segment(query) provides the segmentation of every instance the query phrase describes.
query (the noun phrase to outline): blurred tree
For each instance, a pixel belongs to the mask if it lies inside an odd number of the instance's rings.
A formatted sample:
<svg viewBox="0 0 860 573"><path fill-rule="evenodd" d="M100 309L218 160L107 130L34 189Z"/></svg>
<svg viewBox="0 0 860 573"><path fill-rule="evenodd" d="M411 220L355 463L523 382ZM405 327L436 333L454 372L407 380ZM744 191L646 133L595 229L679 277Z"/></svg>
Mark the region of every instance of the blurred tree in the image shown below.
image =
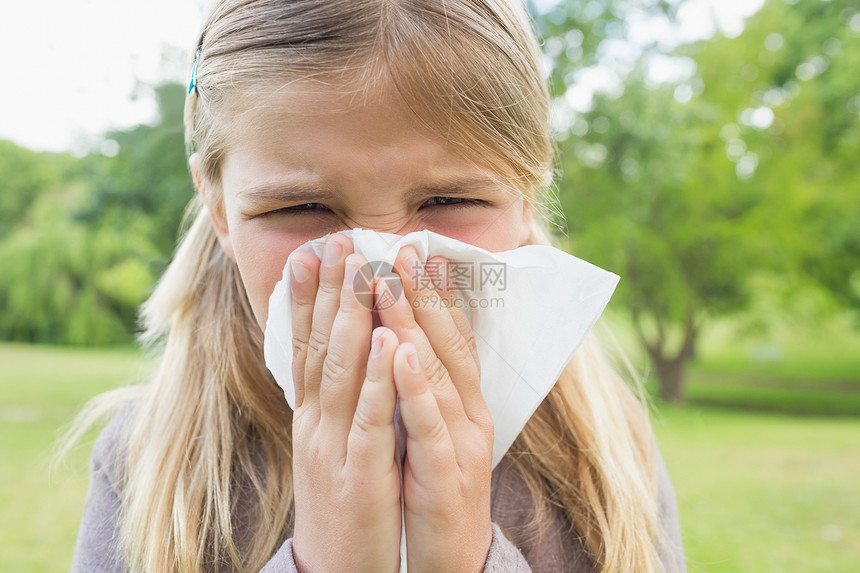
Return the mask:
<svg viewBox="0 0 860 573"><path fill-rule="evenodd" d="M825 286L845 303L857 306L860 262L858 157L860 96L860 10L848 0L797 3L769 0L736 39L720 36L662 54L657 46L645 46L634 70L623 78L623 89L597 94L589 112L571 113L560 137L565 177L560 186L563 206L572 231L572 251L622 274L618 297L630 313L631 321L658 374L663 399L681 400L684 367L695 354L695 342L708 317L741 311L750 300L750 277L763 272L800 274ZM679 67L693 67L694 76L674 82L656 82L648 76L654 55ZM558 51L554 72L566 89L576 76L566 50Z"/></svg>
<svg viewBox="0 0 860 573"><path fill-rule="evenodd" d="M0 191L0 239L9 234L14 225L20 221L40 192L48 186L56 183L58 177L55 163L52 161L54 154L36 153L5 140L0 140Z"/></svg>
<svg viewBox="0 0 860 573"><path fill-rule="evenodd" d="M135 325L137 307L153 283L154 277L146 262L157 255L150 246L133 233L118 233L115 229L101 224L89 225L75 219L75 214L86 199L89 191L83 183L73 181L41 190L13 231L0 240L0 259L4 262L0 277L0 339L27 342L78 344L105 344L130 341Z"/></svg>
<svg viewBox="0 0 860 573"><path fill-rule="evenodd" d="M794 255L789 262L798 277L825 287L841 304L860 310L860 199L860 171L856 167L860 151L860 21L860 5L846 0L789 3L771 0L749 22L741 39L723 40L697 46L700 73L706 84L725 82L734 88L733 107L725 106L739 141L753 154L759 166L755 179L791 218L792 225L779 228L783 251ZM717 64L725 59L724 46L729 43L740 44L743 39L745 65L733 74Z"/></svg>
<svg viewBox="0 0 860 573"><path fill-rule="evenodd" d="M843 0L830 2L804 2L787 9L775 3L773 9L785 10L785 25L779 32L785 46L775 54L771 83L787 95L776 107L776 133L770 133L772 145L780 150L773 158L773 168L765 182L775 195L785 186L787 174L794 174L793 186L796 191L791 207L796 211L798 223L792 235L803 255L798 262L797 272L802 278L823 287L842 305L854 311L860 326L860 171L857 167L860 154L860 4Z"/></svg>
<svg viewBox="0 0 860 573"><path fill-rule="evenodd" d="M533 0L526 0L526 5L534 18L536 31L541 39L550 85L555 96L563 96L570 85L574 83L577 72L600 64L610 46L625 42L629 35L631 22L647 20L656 16L671 17L676 8L677 0L592 0L588 2L565 0L557 1L542 12Z"/></svg>
<svg viewBox="0 0 860 573"><path fill-rule="evenodd" d="M81 344L103 344L129 341L136 328L137 308L147 296L173 248L185 204L190 197L191 185L185 162L182 126L183 88L177 84L165 84L154 88L160 116L153 125L140 125L128 130L108 132L99 152L80 159L62 154L40 154L0 141L0 177L6 180L0 199L0 260L4 266L0 279L0 339L21 341Z"/></svg>
<svg viewBox="0 0 860 573"><path fill-rule="evenodd" d="M735 145L743 145L756 166L755 181L791 224L766 227L777 238L780 249L771 254L783 258L789 271L784 278L824 287L841 305L860 312L860 171L856 167L860 152L860 40L860 5L846 0L793 3L771 0L751 19L740 39L720 39L692 47L705 85L724 84L730 86L733 98L722 98L729 128L735 133ZM726 46L737 45L746 63L733 69L725 64Z"/></svg>
<svg viewBox="0 0 860 573"><path fill-rule="evenodd" d="M738 181L734 166L725 156L719 111L701 100L692 105L679 103L673 98L674 86L647 87L643 68L628 76L623 95L616 99L598 97L589 118L592 129L583 137L569 140L563 147L565 184L571 186L562 199L570 226L572 251L622 274L617 297L630 312L631 322L640 341L652 361L661 384L661 396L668 400L681 400L684 367L694 356L697 338L707 317L742 310L750 295L745 279L751 268L763 268L772 263L767 256L768 245L759 232L763 223L773 223L759 189L750 182Z"/></svg>
<svg viewBox="0 0 860 573"><path fill-rule="evenodd" d="M193 190L185 158L183 118L185 87L175 83L165 83L154 88L159 117L152 125L142 124L127 130L107 132L106 140L114 142L117 149L116 155L103 162L102 169L93 175L94 191L92 202L82 216L86 221L99 220L108 222L117 229L131 228L143 233L160 254L158 263L159 269L165 265L176 243L177 235L184 208L190 199Z"/></svg>

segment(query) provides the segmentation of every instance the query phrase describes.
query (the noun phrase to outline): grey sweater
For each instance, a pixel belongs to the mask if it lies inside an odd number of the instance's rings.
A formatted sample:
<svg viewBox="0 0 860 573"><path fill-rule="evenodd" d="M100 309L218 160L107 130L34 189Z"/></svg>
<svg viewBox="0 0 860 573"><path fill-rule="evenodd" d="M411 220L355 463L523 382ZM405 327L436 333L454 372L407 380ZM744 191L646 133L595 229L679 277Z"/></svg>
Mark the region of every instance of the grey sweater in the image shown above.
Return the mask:
<svg viewBox="0 0 860 573"><path fill-rule="evenodd" d="M491 482L493 537L484 572L489 573L563 572L590 573L597 570L582 540L569 525L568 520L555 507L551 527L544 535L542 543L528 562L524 557L533 547L526 545L518 547L502 533L522 526L531 519L532 503L530 493L521 476L507 457L493 470ZM116 474L119 433L130 412L125 407L104 429L97 440L92 453L90 487L77 541L71 569L73 573L127 572L118 544L118 491L113 479ZM660 552L668 572L686 572L675 495L663 459L659 457L659 502L662 516L661 523L672 546ZM297 573L292 552L292 537L285 540L262 569L262 573Z"/></svg>

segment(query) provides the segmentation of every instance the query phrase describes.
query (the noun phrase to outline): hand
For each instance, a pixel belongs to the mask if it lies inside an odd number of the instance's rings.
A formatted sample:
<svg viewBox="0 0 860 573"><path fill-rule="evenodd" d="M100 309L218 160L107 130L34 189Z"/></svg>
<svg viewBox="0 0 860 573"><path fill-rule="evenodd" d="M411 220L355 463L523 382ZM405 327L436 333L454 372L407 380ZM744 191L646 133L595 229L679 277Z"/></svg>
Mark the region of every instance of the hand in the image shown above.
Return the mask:
<svg viewBox="0 0 860 573"><path fill-rule="evenodd" d="M295 504L294 558L299 571L395 572L399 569L401 528L400 477L395 458L395 434L393 422L396 396L392 372L393 355L398 342L393 332L380 328L373 348L380 353L370 353L372 320L371 310L358 303L351 287L356 270L367 261L354 251L350 239L335 233L326 240L322 262L311 254L294 257L310 270L308 278L301 283L291 268L293 351L293 372L296 394L296 405L293 420L293 460Z"/></svg>
<svg viewBox="0 0 860 573"><path fill-rule="evenodd" d="M404 295L388 308L380 310L381 323L395 332L400 343L394 356L393 373L399 397L401 414L407 433L406 460L404 464L404 495L409 573L424 571L462 571L472 573L483 571L492 538L490 491L493 436L493 423L480 389L480 369L472 331L463 310L450 304L456 295L444 279L435 289L431 275L419 261L413 247L404 247L395 261L395 270L401 278ZM446 259L433 257L431 264L446 268ZM384 294L377 290L377 301ZM381 280L377 288L384 288Z"/></svg>

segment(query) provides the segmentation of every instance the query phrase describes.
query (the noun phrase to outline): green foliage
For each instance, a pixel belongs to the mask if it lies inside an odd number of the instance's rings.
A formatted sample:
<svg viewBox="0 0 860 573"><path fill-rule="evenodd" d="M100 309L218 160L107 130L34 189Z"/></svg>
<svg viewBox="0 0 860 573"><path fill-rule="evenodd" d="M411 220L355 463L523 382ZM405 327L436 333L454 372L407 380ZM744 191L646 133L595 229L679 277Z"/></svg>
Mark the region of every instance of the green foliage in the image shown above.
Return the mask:
<svg viewBox="0 0 860 573"><path fill-rule="evenodd" d="M623 273L618 296L628 307L649 310L668 322L682 322L692 308L712 313L731 312L745 305L749 293L740 280L750 266L759 268L770 263L757 232L767 215L759 188L736 180L734 165L723 156L718 115L707 104L696 108L676 103L670 89L647 89L641 77L630 77L623 95L616 100L600 99L591 115L593 123L609 122L610 128L564 144L565 183L571 190L564 195L564 205L570 224L573 250ZM676 124L690 128L677 130Z"/></svg>
<svg viewBox="0 0 860 573"><path fill-rule="evenodd" d="M50 154L38 154L7 141L0 140L0 190L0 239L9 234L15 223L21 219L41 191L57 183L56 167L50 160Z"/></svg>
<svg viewBox="0 0 860 573"><path fill-rule="evenodd" d="M28 211L29 217L38 224L22 226L0 243L0 260L4 260L4 271L0 277L0 301L5 310L0 317L0 331L5 339L23 341L56 342L75 344L106 344L128 340L135 324L136 308L155 279L144 262L154 254L148 245L135 245L133 233L120 234L108 226L88 227L68 216L76 210L74 197L81 188L72 187L68 189L42 193Z"/></svg>
<svg viewBox="0 0 860 573"><path fill-rule="evenodd" d="M118 228L125 228L129 225L140 228L140 218L148 219L147 239L161 254L163 264L174 248L183 211L193 192L185 158L182 112L185 98L185 89L177 84L165 84L155 88L160 120L154 125L140 125L126 131L111 131L105 137L119 144L119 154L103 162L103 169L93 180L94 188L91 206L82 216L86 221L107 220Z"/></svg>
<svg viewBox="0 0 860 573"><path fill-rule="evenodd" d="M767 227L780 244L783 258L796 280L812 282L824 287L843 305L860 311L860 224L860 174L855 165L860 152L860 75L860 31L856 30L860 11L853 1L787 3L773 0L750 20L742 36L736 39L719 38L692 48L705 89L702 98L722 103L727 123L736 121L737 138L759 157L759 169L753 181L781 211L778 224ZM775 121L768 127L744 125L744 115L755 109L772 109Z"/></svg>
<svg viewBox="0 0 860 573"><path fill-rule="evenodd" d="M737 38L719 36L662 55L657 46L647 46L634 69L625 76L621 94L598 94L590 111L579 116L561 142L563 175L560 195L570 228L572 252L622 275L616 299L627 308L642 344L652 358L668 399L680 398L684 367L695 355L700 330L715 317L739 313L749 307L756 277L777 275L786 293L805 283L825 288L842 304L860 311L860 176L855 164L860 151L860 44L857 26L860 10L850 1L786 3L782 0L768 0ZM696 72L692 78L655 85L648 80L648 63L653 56L692 59ZM569 58L569 50L555 51L554 75L565 89L576 77L577 62ZM577 11L580 3L566 2L555 11ZM672 9L656 4L650 9L670 13Z"/></svg>
<svg viewBox="0 0 860 573"><path fill-rule="evenodd" d="M577 70L597 64L600 56L601 43L607 40L623 40L628 34L628 21L631 14L642 18L659 14L671 14L673 2L665 0L597 0L588 2L574 1L559 1L542 14L535 6L534 2L527 0L526 4L534 18L536 31L543 42L543 51L550 65L549 80L553 95L563 95L568 86L573 82Z"/></svg>
<svg viewBox="0 0 860 573"><path fill-rule="evenodd" d="M0 179L6 182L0 197L0 259L3 263L0 284L0 340L77 344L107 344L129 342L136 329L137 309L149 293L173 249L182 213L192 190L184 158L182 126L183 87L173 84L156 87L160 120L153 125L141 125L126 131L111 131L106 138L119 144L119 152L113 157L92 154L80 159L61 154L40 154L0 141Z"/></svg>

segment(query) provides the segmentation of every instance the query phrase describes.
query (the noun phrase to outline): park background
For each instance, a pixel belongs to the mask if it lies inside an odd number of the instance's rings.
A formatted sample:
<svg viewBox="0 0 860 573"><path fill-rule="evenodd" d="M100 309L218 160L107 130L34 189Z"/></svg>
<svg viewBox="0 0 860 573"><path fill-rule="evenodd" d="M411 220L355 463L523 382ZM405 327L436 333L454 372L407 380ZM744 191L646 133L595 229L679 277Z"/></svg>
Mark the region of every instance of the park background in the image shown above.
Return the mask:
<svg viewBox="0 0 860 573"><path fill-rule="evenodd" d="M552 123L559 149L558 176L547 211L568 251L623 277L596 334L625 350L653 400L655 428L677 495L689 571L855 571L860 557L860 175L860 6L850 0L757 0L743 3L699 0L548 0L526 3L535 16L553 92ZM4 98L0 120L0 570L43 572L68 570L87 488L87 462L94 432L63 466L49 474L51 450L63 429L87 400L103 390L145 379L152 365L135 344L137 310L172 255L184 207L193 191L184 156L182 108L201 6L195 2L34 3L42 14L4 4L0 36L32 42L38 61L26 61L27 45L3 46ZM173 35L162 45L143 42L144 35L162 27ZM63 9L102 15L82 27ZM97 44L101 29L109 30L112 44ZM81 46L58 34L69 26ZM146 32L129 33L131 21L142 22ZM76 76L89 78L85 88L70 85Z"/></svg>

